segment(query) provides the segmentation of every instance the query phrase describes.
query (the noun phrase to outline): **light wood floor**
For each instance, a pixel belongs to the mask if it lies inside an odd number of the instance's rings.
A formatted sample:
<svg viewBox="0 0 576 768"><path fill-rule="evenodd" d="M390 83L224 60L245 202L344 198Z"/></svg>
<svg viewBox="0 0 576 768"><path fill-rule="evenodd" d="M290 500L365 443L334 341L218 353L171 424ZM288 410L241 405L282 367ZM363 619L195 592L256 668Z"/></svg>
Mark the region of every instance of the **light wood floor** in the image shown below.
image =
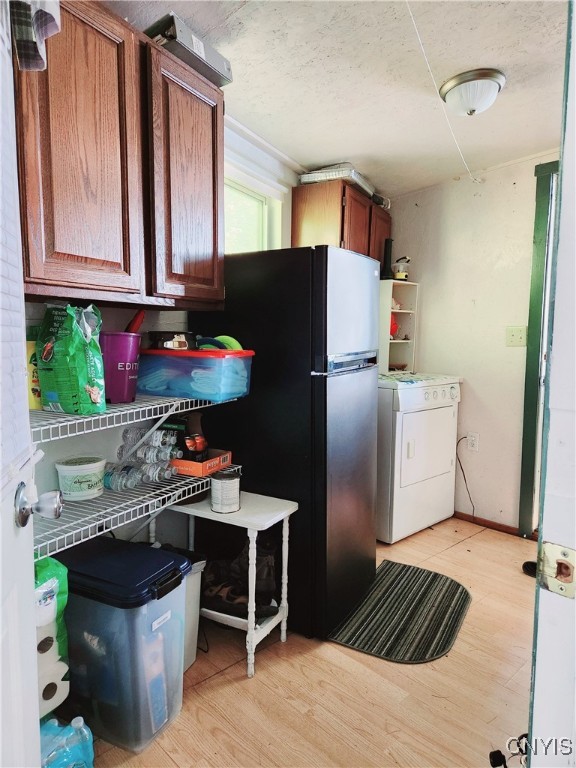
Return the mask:
<svg viewBox="0 0 576 768"><path fill-rule="evenodd" d="M209 641L209 653L198 652L197 660L185 675L183 713L139 756L97 741L95 767L167 768L281 766L285 768L365 768L413 768L480 768L489 764L488 753L494 749L504 750L507 739L527 731L535 581L521 572L521 563L536 556L536 543L452 518L392 546L378 545L378 561L388 559L429 568L457 579L471 591L472 603L457 639L448 656L427 664L413 665L393 664L330 642L321 642L290 633L286 644L280 643L278 629L257 651L255 678L246 678L244 633L202 621L198 642L204 641L203 626Z"/></svg>

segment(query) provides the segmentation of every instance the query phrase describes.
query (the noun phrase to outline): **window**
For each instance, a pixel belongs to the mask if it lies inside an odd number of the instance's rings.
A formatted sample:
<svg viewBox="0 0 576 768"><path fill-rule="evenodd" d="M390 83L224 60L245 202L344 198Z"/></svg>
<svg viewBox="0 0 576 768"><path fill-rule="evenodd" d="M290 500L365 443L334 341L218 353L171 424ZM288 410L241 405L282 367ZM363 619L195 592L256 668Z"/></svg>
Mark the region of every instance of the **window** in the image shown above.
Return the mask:
<svg viewBox="0 0 576 768"><path fill-rule="evenodd" d="M298 176L304 169L226 114L224 141L224 206L225 252L230 254L255 250L271 250L291 246L291 190L298 182Z"/></svg>
<svg viewBox="0 0 576 768"><path fill-rule="evenodd" d="M229 254L264 250L269 247L268 232L268 199L262 195L230 180L226 180L224 185L225 221L225 252Z"/></svg>

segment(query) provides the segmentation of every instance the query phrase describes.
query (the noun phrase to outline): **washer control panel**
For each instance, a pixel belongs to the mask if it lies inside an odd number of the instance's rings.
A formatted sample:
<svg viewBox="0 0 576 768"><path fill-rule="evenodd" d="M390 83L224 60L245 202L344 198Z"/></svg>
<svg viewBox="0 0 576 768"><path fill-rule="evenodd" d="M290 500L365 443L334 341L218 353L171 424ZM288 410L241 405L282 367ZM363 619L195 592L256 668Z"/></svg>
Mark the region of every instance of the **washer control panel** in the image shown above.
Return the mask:
<svg viewBox="0 0 576 768"><path fill-rule="evenodd" d="M421 410L442 407L448 407L457 404L460 400L460 387L458 383L451 384L419 387L411 387L400 389L394 391L394 410L403 411Z"/></svg>

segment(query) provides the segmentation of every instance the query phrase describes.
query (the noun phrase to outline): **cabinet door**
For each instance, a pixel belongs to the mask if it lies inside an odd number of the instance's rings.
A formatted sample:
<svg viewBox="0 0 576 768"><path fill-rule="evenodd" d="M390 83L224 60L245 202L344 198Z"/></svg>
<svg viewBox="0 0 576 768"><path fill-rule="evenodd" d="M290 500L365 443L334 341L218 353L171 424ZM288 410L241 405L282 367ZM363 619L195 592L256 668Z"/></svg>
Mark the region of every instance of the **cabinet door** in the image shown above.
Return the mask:
<svg viewBox="0 0 576 768"><path fill-rule="evenodd" d="M223 280L223 97L220 90L163 51L149 47L150 100L150 137L152 200L151 209L153 228L152 247L153 251L152 288L154 295L205 300L220 300L224 297Z"/></svg>
<svg viewBox="0 0 576 768"><path fill-rule="evenodd" d="M368 255L370 224L370 209L372 204L370 199L353 187L346 185L344 197L343 236L343 247L361 254Z"/></svg>
<svg viewBox="0 0 576 768"><path fill-rule="evenodd" d="M330 245L338 247L342 246L342 225L344 184L340 179L324 182L314 183L297 186L292 189L292 238L291 243L293 247L324 245Z"/></svg>
<svg viewBox="0 0 576 768"><path fill-rule="evenodd" d="M391 238L391 218L389 213L380 207L372 204L371 211L369 248L368 255L377 260L383 265L385 239Z"/></svg>
<svg viewBox="0 0 576 768"><path fill-rule="evenodd" d="M21 200L26 293L53 294L55 285L107 289L119 292L139 292L143 283L144 250L142 216L141 147L138 51L136 37L123 22L94 3L61 4L61 32L47 40L47 69L43 72L19 72L16 77Z"/></svg>

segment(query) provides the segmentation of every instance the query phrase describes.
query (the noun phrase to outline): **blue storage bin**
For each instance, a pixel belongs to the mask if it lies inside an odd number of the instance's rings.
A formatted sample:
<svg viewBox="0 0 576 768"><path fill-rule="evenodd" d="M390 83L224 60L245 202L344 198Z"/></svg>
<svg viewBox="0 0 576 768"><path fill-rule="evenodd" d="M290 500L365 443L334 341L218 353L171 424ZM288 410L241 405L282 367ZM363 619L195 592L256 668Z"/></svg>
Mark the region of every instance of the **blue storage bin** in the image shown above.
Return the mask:
<svg viewBox="0 0 576 768"><path fill-rule="evenodd" d="M190 561L179 554L107 537L98 537L56 555L68 567L69 595L65 616L68 631L70 675L70 706L84 718L94 734L113 744L140 753L181 710L183 689L185 602L185 578L191 571Z"/></svg>
<svg viewBox="0 0 576 768"><path fill-rule="evenodd" d="M141 351L136 392L143 394L206 400L216 402L239 398L249 394L251 363L254 354L252 350L161 350L150 349Z"/></svg>

